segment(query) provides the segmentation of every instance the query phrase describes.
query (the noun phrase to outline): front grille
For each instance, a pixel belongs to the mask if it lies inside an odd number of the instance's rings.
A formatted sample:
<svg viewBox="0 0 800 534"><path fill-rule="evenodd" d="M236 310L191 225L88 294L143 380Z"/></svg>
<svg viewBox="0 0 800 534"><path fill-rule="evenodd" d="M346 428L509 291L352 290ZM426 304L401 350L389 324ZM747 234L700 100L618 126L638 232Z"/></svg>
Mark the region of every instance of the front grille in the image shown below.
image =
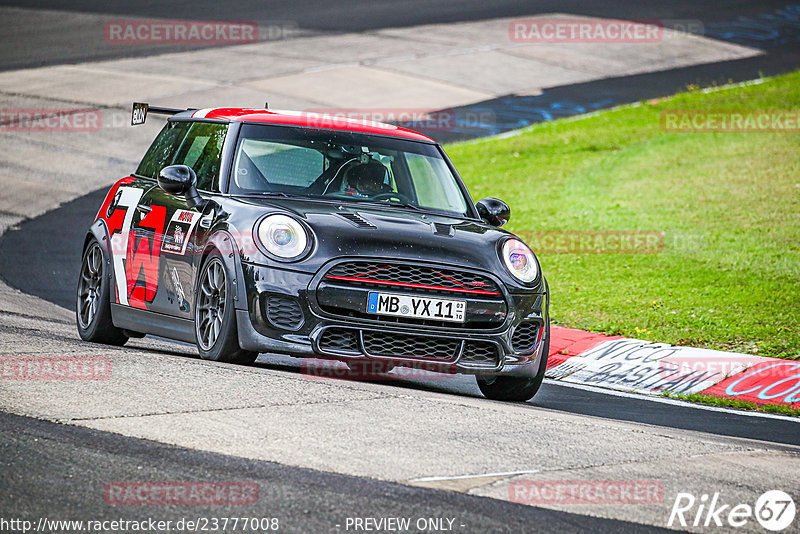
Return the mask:
<svg viewBox="0 0 800 534"><path fill-rule="evenodd" d="M387 287L396 288L401 287L405 290L439 293L481 295L501 297L501 290L491 278L479 274L425 266L364 261L353 261L339 264L334 267L326 274L326 278L346 282L350 285L361 287Z"/></svg>
<svg viewBox="0 0 800 534"><path fill-rule="evenodd" d="M321 349L337 352L343 351L350 352L360 352L358 337L358 331L349 329L339 328L329 328L325 330L320 338L319 345Z"/></svg>
<svg viewBox="0 0 800 534"><path fill-rule="evenodd" d="M342 327L328 327L322 333L319 340L319 347L322 351L337 354L359 354L367 356L411 360L421 360L448 363L453 363L458 359L463 343L464 347L459 363L469 367L496 368L499 364L499 354L497 345L488 341L468 340L463 342L457 339L346 328Z"/></svg>
<svg viewBox="0 0 800 534"><path fill-rule="evenodd" d="M469 365L478 365L495 366L498 360L497 353L497 347L494 343L475 341L466 341L464 349L460 362Z"/></svg>
<svg viewBox="0 0 800 534"><path fill-rule="evenodd" d="M539 324L532 322L522 322L515 329L512 338L512 345L515 352L518 353L532 352L535 348L539 332Z"/></svg>
<svg viewBox="0 0 800 534"><path fill-rule="evenodd" d="M444 361L453 361L457 358L459 349L462 341L451 339L369 331L362 331L365 353L376 356L402 358L407 358Z"/></svg>
<svg viewBox="0 0 800 534"><path fill-rule="evenodd" d="M266 300L265 306L266 310L266 316L269 323L278 328L288 330L296 330L300 328L304 321L304 317L303 312L298 300L290 297L273 296L269 296Z"/></svg>

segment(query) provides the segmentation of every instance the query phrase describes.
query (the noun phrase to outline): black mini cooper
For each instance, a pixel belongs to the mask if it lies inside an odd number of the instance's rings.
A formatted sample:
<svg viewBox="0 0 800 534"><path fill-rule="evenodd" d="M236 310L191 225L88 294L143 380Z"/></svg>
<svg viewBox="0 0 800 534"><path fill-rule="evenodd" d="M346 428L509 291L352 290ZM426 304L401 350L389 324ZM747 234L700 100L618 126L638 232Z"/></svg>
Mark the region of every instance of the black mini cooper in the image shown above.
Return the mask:
<svg viewBox="0 0 800 534"><path fill-rule="evenodd" d="M390 125L303 113L234 108L179 110L135 104L132 123L143 123L148 112L171 115L134 173L111 187L85 240L77 294L77 326L83 340L121 345L129 338L152 334L195 343L202 358L224 362L253 362L259 353L282 353L300 357L336 359L354 367L380 361L385 371L395 366L424 366L431 371L474 374L481 391L490 399L523 401L535 396L544 376L549 346L548 287L535 256L522 240L499 228L509 220L509 207L491 197L475 204L442 147L423 134Z"/></svg>

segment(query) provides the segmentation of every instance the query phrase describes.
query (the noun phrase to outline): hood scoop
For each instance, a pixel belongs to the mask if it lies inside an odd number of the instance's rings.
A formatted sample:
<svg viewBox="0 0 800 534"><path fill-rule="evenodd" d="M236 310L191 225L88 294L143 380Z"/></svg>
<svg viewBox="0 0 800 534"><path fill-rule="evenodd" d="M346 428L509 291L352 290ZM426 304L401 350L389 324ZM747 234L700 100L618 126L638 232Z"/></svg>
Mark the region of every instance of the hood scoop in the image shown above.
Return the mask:
<svg viewBox="0 0 800 534"><path fill-rule="evenodd" d="M355 226L362 229L377 229L377 227L356 213L337 213L336 215L346 220Z"/></svg>
<svg viewBox="0 0 800 534"><path fill-rule="evenodd" d="M455 233L453 225L437 222L432 223L433 229L434 234L447 237L453 237Z"/></svg>

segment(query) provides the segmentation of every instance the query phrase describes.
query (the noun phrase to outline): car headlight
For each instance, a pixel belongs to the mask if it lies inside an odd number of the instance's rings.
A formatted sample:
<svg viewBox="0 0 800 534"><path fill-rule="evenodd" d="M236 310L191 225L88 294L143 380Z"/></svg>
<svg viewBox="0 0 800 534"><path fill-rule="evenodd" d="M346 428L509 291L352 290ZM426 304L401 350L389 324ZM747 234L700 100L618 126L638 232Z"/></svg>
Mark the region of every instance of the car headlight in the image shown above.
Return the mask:
<svg viewBox="0 0 800 534"><path fill-rule="evenodd" d="M527 245L520 240L511 238L505 241L502 247L501 254L502 259L507 269L514 277L523 282L529 283L536 279L539 273L538 263L533 253Z"/></svg>
<svg viewBox="0 0 800 534"><path fill-rule="evenodd" d="M289 260L299 259L309 250L310 238L304 226L292 217L280 214L273 214L262 219L257 228L257 236L263 247L271 254L279 258Z"/></svg>

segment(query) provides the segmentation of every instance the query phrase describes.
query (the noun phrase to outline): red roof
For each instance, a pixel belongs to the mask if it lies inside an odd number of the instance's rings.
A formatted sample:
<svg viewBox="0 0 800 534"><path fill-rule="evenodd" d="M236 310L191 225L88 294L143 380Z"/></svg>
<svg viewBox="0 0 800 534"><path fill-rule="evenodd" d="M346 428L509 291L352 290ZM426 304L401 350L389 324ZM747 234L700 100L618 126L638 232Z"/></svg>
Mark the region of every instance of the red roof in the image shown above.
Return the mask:
<svg viewBox="0 0 800 534"><path fill-rule="evenodd" d="M320 113L258 109L235 108L210 108L195 111L191 117L200 118L296 126L301 127L331 129L370 134L382 135L418 141L434 142L431 138L415 131L389 124Z"/></svg>

